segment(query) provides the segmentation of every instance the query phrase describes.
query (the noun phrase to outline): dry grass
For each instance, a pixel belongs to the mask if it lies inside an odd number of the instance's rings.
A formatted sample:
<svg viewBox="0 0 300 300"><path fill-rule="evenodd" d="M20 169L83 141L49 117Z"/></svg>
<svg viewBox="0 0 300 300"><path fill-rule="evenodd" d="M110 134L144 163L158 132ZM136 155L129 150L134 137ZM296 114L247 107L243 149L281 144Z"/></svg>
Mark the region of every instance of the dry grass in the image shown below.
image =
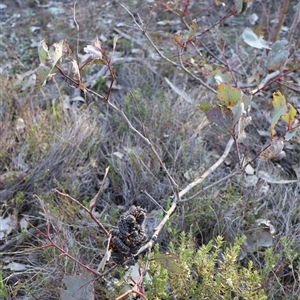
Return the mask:
<svg viewBox="0 0 300 300"><path fill-rule="evenodd" d="M96 99L88 97L84 103L66 101L80 95L59 76L47 84L43 92L37 91L30 82L34 73L23 76L26 71L35 69L38 64L36 45L46 34L50 43L65 37L75 50L77 32L72 26L72 2L63 4L64 14L56 16L55 23L49 10L38 8L35 3L22 12L21 8L14 8L10 1L5 1L8 15L15 9L23 15L16 22L15 29L11 30L9 21L5 26L2 34L6 39L1 42L1 61L6 69L1 69L0 120L0 199L2 216L15 215L17 220L12 233L0 241L1 265L6 265L10 262L19 262L27 266L26 271L2 270L8 300L26 295L32 299L57 299L64 274L77 275L83 270L71 260L57 258L58 253L51 248L41 252L37 248L46 244L37 231L29 227L22 233L20 222L24 216L35 226L44 231L46 219L53 225L53 236L70 254L91 267L96 269L105 251L104 236L86 213L70 200L54 192L55 188L67 193L87 206L98 191L103 181L105 169L109 166L110 170L96 208L97 216L110 231L115 225L120 213L133 204L146 208L149 213L160 208L140 191L147 191L164 209L169 205L172 188L159 163L148 146L143 143L139 137L129 130L122 118ZM111 96L112 102L123 108L131 123L153 143L163 162L181 189L211 166L221 155L228 138L227 133L209 124L201 111L195 105L202 100L213 101L214 96L188 76L161 60L153 59L155 52L138 31L128 28L134 40L120 39L117 50L121 57L136 57L138 61L116 64L117 84L122 89L114 89ZM299 282L300 224L300 183L273 184L261 178L253 185L249 185L249 175L238 175L179 206L159 238L163 248L183 230L193 232L199 246L219 235L224 236L229 244L236 237L253 231L259 219L269 220L276 230L273 241L274 265L265 279L265 289L271 299L295 299L300 292ZM114 2L110 7L102 1L83 1L77 9L76 19L80 26L80 49L101 34L108 39L103 45L110 49L116 23L125 22L131 25L132 21L126 12ZM249 140L240 147L252 157L266 141L256 130L268 130L265 101L279 85L273 84L264 93L262 102L260 95L254 97L253 113L254 123L247 129ZM279 179L299 179L299 134L288 146L284 160L255 163L254 167ZM181 28L181 24L161 26L155 23L161 20L175 20L174 16L157 8L149 25L149 31L154 41L165 54L176 59L171 33ZM226 161L202 186L206 186L232 173L237 163L237 156L234 148ZM249 8L248 14L256 12L260 18L267 14L271 17L275 14L270 0L264 4L259 1ZM256 269L263 269L265 248L260 247L246 254L245 260L253 260ZM226 29L221 27L212 31L226 39L226 55L235 47L236 30L226 36ZM190 104L171 90L164 80L165 76L188 94L196 103ZM208 17L219 19L221 8L212 8L204 12L198 11L197 16L203 14L203 27L211 25ZM96 299L108 298L104 288L112 278L108 276L96 284ZM215 51L216 56L224 60L217 40L208 35L201 40ZM129 9L139 12L144 21L148 16L148 6L140 0ZM256 62L250 60L241 68L256 72ZM105 79L93 87L102 93L106 92ZM230 29L234 22L245 24L245 19L240 17L227 23ZM294 92L288 91L295 107L299 104ZM91 68L85 75L87 80L99 70ZM236 73L237 82L246 82L245 76ZM208 54L207 63L217 63ZM198 59L198 54L192 52L186 54ZM187 197L201 190L198 186ZM201 76L203 68L199 67L197 75ZM260 24L270 30L270 24ZM31 26L41 27L36 32ZM116 296L121 294L121 287L116 292ZM38 199L44 201L45 210ZM24 19L32 22L29 27ZM207 50L200 48L204 55ZM112 274L120 279L120 274Z"/></svg>

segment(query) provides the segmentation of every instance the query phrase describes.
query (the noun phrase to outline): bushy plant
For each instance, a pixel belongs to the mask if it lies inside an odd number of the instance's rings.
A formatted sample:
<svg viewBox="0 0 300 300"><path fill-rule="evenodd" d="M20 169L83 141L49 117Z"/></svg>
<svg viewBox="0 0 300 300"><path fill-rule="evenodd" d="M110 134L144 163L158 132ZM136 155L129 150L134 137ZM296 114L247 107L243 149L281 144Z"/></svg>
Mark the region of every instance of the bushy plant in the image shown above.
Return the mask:
<svg viewBox="0 0 300 300"><path fill-rule="evenodd" d="M106 39L95 30L96 39L87 45L81 44L82 8L75 7L71 16L76 28L77 43L72 45L62 38L47 43L44 39L38 43L39 65L36 70L12 79L1 75L2 82L6 82L1 100L4 104L0 116L0 132L5 138L0 154L0 198L3 202L3 224L15 218L20 222L12 229L1 231L1 252L10 257L15 245L28 245L34 256L43 266L43 272L32 275L32 268L23 265L24 274L3 274L6 289L18 278L20 282L11 294L13 298L24 290L35 298L58 297L69 299L76 295L88 299L123 299L129 296L151 299L295 299L299 293L299 186L298 153L299 138L297 132L299 125L297 94L299 89L296 83L299 72L298 42L295 38L299 21L300 5L296 7L288 34L281 30L290 2L285 0L278 12L270 0L253 4L240 0L226 2L216 1L210 5L197 1L157 1L137 14L122 4L116 9L130 25L130 29L121 23L111 29L119 34ZM128 275L124 270L139 259L138 276ZM272 28L269 21L278 14L278 23ZM259 26L247 26L256 23L257 13L261 19ZM51 293L45 296L44 284ZM35 92L31 83L32 79L36 80ZM91 17L84 25L94 24ZM133 57L121 57L131 52ZM292 174L293 179L281 175ZM147 212L146 227L144 208Z"/></svg>
<svg viewBox="0 0 300 300"><path fill-rule="evenodd" d="M148 299L250 299L267 299L263 289L263 279L257 270L254 270L252 262L249 262L248 267L242 267L239 262L239 256L241 248L245 240L245 236L235 240L232 246L225 246L224 241L221 236L196 250L192 237L181 232L179 245L170 245L170 253L162 254L156 249L153 254L153 261L151 261L149 271L151 279L146 286L149 290L147 294Z"/></svg>

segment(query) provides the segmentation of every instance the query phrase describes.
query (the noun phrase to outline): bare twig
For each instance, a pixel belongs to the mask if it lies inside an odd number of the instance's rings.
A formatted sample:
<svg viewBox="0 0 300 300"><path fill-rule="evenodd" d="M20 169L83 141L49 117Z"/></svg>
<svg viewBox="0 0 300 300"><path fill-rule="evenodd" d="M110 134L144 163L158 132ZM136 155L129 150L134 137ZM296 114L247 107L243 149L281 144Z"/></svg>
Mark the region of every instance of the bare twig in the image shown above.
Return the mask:
<svg viewBox="0 0 300 300"><path fill-rule="evenodd" d="M280 30L283 24L285 17L287 13L290 2L290 0L282 0L281 3L281 8L279 12L278 21L274 24L276 24L275 27L274 32L273 30L272 41L273 43L278 39Z"/></svg>
<svg viewBox="0 0 300 300"><path fill-rule="evenodd" d="M204 181L204 179L208 177L213 172L222 164L228 155L234 143L234 139L231 137L228 142L225 148L224 152L217 162L210 167L202 176L198 178L187 186L186 188L179 192L179 199L187 193L193 188ZM156 228L150 240L142 247L140 249L137 254L134 255L137 256L141 253L147 249L151 249L156 241L158 236L158 235L175 210L177 206L181 201L178 202L176 198L175 199L171 205L171 206L164 217L160 223Z"/></svg>
<svg viewBox="0 0 300 300"><path fill-rule="evenodd" d="M228 142L225 148L224 152L217 162L213 165L201 176L188 185L188 186L179 193L180 198L187 193L193 188L204 181L204 179L205 179L211 174L223 163L225 159L228 155L234 142L234 139L231 137Z"/></svg>
<svg viewBox="0 0 300 300"><path fill-rule="evenodd" d="M289 43L292 44L292 39L295 32L296 28L300 21L300 1L297 6L296 11L293 22L289 30L288 39Z"/></svg>
<svg viewBox="0 0 300 300"><path fill-rule="evenodd" d="M143 193L156 205L165 213L167 213L161 205L150 195L147 191L143 190L140 191Z"/></svg>
<svg viewBox="0 0 300 300"><path fill-rule="evenodd" d="M154 154L158 160L163 169L171 183L174 190L174 194L176 195L177 200L179 200L178 187L178 185L170 174L165 165L162 161L158 153L153 145L147 137L146 137L134 127L130 121L127 117L123 110L119 108L115 105L109 101L108 102L107 104L121 115L126 122L130 129L136 133L151 149Z"/></svg>
<svg viewBox="0 0 300 300"><path fill-rule="evenodd" d="M150 43L160 57L174 66L178 68L179 68L185 72L190 76L196 80L203 86L215 94L217 93L214 89L205 83L203 80L192 73L181 64L179 64L168 58L162 53L154 43L146 31L143 24L141 20L140 19L141 24L139 24L136 20L134 16L124 5L120 4L128 13L132 18L134 22L137 27L143 34Z"/></svg>
<svg viewBox="0 0 300 300"><path fill-rule="evenodd" d="M144 66L148 69L154 74L157 74L156 70L144 60L140 58L132 57L115 57L114 59L113 57L110 63L112 64L110 65L121 64L136 62L143 65ZM97 79L102 76L103 77L107 74L108 70L108 68L105 64L99 71L89 77L85 82L85 86L87 87L92 86Z"/></svg>
<svg viewBox="0 0 300 300"><path fill-rule="evenodd" d="M130 35L129 35L126 33L115 27L114 30L115 31L122 37L132 42L133 43L137 44L138 46L143 47L144 45L144 43L140 40L136 39Z"/></svg>
<svg viewBox="0 0 300 300"><path fill-rule="evenodd" d="M106 252L98 266L96 270L98 273L101 270L103 270L105 266L107 261L109 261L109 260L111 256L111 250L109 250L111 238L112 237L111 235L109 236L107 241Z"/></svg>
<svg viewBox="0 0 300 300"><path fill-rule="evenodd" d="M10 250L14 248L12 247L18 246L31 237L36 235L37 231L38 230L46 226L45 225L44 223L32 228L25 232L23 231L15 237L11 238L2 245L0 247L0 251L2 255L8 254L9 253L5 253L6 250ZM10 251L9 254L18 254L19 253L14 253Z"/></svg>
<svg viewBox="0 0 300 300"><path fill-rule="evenodd" d="M157 239L158 235L164 226L167 221L168 221L171 215L172 215L176 208L178 203L175 198L175 200L171 205L171 206L162 220L158 226L156 227L154 232L149 241L142 247L141 246L140 250L134 255L137 256L144 251L152 248Z"/></svg>
<svg viewBox="0 0 300 300"><path fill-rule="evenodd" d="M213 187L235 176L241 172L242 171L236 171L226 176L215 182L205 187L193 195L188 198L184 199L181 199L180 202L181 203L190 201L194 199L200 195L207 190L208 190Z"/></svg>
<svg viewBox="0 0 300 300"><path fill-rule="evenodd" d="M297 93L300 93L300 88L294 87L291 85L285 82L281 81L278 83L293 91Z"/></svg>
<svg viewBox="0 0 300 300"><path fill-rule="evenodd" d="M50 244L45 245L39 248L42 249L52 247L56 248L61 254L58 256L63 256L67 257L78 264L79 265L87 270L91 273L98 278L99 278L103 275L95 270L86 265L78 260L74 257L72 256L61 247L56 244L51 237L50 228L50 223L48 223L46 233L43 232L37 228L36 229L38 233L50 242ZM28 223L33 227L34 227L29 221Z"/></svg>
<svg viewBox="0 0 300 300"><path fill-rule="evenodd" d="M205 30L203 31L199 34L197 34L197 37L199 37L203 35L209 31L213 28L220 24L222 21L236 14L236 10L235 9L231 11L227 11L229 12L221 18L215 23Z"/></svg>
<svg viewBox="0 0 300 300"><path fill-rule="evenodd" d="M109 235L109 233L98 219L94 216L93 211L93 207L90 209L87 208L77 200L69 195L65 193L61 192L56 189L54 189L55 192L63 196L67 197L71 200L75 202L82 208L87 212L100 228L108 237ZM97 194L98 196L98 193Z"/></svg>
<svg viewBox="0 0 300 300"><path fill-rule="evenodd" d="M142 287L142 284L144 277L146 274L148 270L150 259L150 250L149 248L148 255L148 259L147 259L144 267L142 273L139 268L139 275L140 275L137 281L136 281L131 277L133 276L129 276L129 278L134 284L133 288L129 290L120 296L115 299L116 300L120 300L132 293L134 293L141 297L142 298L147 300L147 298L144 293L144 291Z"/></svg>
<svg viewBox="0 0 300 300"><path fill-rule="evenodd" d="M77 2L75 1L73 9L72 7L73 13L73 19L76 26L77 35L76 44L76 58L77 64L79 67L79 57L78 53L79 49L79 39L80 41L79 36L79 25L76 19L76 6ZM82 78L81 77L81 72L79 72L80 80L80 82Z"/></svg>
<svg viewBox="0 0 300 300"><path fill-rule="evenodd" d="M194 104L194 100L184 91L180 89L174 84L166 77L164 78L167 83L176 94L177 94L187 102L191 104Z"/></svg>
<svg viewBox="0 0 300 300"><path fill-rule="evenodd" d="M259 91L265 87L268 82L280 74L280 71L278 70L275 71L267 75L260 83L257 88L253 89L251 92L253 95L257 93Z"/></svg>
<svg viewBox="0 0 300 300"><path fill-rule="evenodd" d="M102 192L105 181L108 174L109 168L108 166L105 171L104 177L103 177L101 185L99 190L92 200L90 202L90 211L93 212L94 212L94 211L96 204L97 201L101 192Z"/></svg>

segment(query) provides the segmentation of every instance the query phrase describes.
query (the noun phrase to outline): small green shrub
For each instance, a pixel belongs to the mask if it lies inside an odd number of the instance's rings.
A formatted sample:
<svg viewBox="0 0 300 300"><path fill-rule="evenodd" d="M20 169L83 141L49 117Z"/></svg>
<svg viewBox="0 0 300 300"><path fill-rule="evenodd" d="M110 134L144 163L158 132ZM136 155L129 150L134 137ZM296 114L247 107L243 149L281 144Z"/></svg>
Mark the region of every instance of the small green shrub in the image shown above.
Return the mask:
<svg viewBox="0 0 300 300"><path fill-rule="evenodd" d="M6 290L5 285L3 281L3 276L1 272L0 273L0 295L1 299L9 299L8 296L8 294Z"/></svg>
<svg viewBox="0 0 300 300"><path fill-rule="evenodd" d="M149 290L147 295L149 299L170 299L171 296L175 299L260 299L268 299L262 287L263 279L260 273L253 268L253 264L250 260L247 267L240 266L239 255L242 246L245 240L245 237L236 238L232 246L225 246L223 238L219 237L196 250L192 237L182 233L180 237L180 241L179 245L170 245L171 254L165 254L164 257L158 252L158 247L156 247L152 257L149 273L152 278L146 285Z"/></svg>

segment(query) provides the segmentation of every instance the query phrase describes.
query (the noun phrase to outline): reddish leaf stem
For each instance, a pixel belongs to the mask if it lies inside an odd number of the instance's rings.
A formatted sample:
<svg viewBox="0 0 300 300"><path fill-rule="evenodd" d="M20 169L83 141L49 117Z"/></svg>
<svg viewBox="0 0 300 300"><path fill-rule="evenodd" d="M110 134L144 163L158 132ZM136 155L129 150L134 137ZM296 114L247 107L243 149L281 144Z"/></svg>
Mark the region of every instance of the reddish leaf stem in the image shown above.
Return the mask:
<svg viewBox="0 0 300 300"><path fill-rule="evenodd" d="M61 247L56 244L52 239L50 235L50 227L51 227L50 223L48 223L46 233L45 233L38 229L36 229L39 234L40 234L46 239L50 242L50 245L47 245L47 248L51 246L55 248L61 253L60 256L65 256L67 257L79 265L87 270L92 273L99 278L99 277L103 276L103 275L91 268L84 264L68 253Z"/></svg>

